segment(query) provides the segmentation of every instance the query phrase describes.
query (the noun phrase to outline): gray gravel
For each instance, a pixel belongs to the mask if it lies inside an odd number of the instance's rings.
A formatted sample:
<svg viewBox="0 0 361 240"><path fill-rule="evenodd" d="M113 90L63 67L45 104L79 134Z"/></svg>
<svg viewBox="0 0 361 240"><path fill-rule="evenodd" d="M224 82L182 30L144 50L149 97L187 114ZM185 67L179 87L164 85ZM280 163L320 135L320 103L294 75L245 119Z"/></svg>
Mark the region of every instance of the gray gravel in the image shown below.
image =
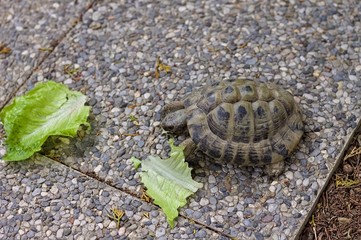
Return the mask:
<svg viewBox="0 0 361 240"><path fill-rule="evenodd" d="M0 162L1 203L0 222L0 239L35 239L39 238L50 239L150 239L157 238L178 239L184 234L191 238L199 236L210 239L220 238L218 234L183 218L178 218L177 223L174 229L169 228L165 218L158 208L152 205L98 181L45 157L38 156L36 160L14 163L8 163ZM125 212L118 229L116 222L108 217L108 211L115 207Z"/></svg>
<svg viewBox="0 0 361 240"><path fill-rule="evenodd" d="M89 0L75 2L71 0L65 0L60 3L57 1L44 0L34 1L22 1L2 0L0 11L0 44L5 44L12 50L11 54L0 54L0 71L1 75L0 82L0 108L2 108L19 86L25 82L32 73L34 68L49 54L49 50L55 46L64 33L68 31L76 19L79 17L80 13L84 12L91 1Z"/></svg>
<svg viewBox="0 0 361 240"><path fill-rule="evenodd" d="M160 119L159 111L164 104L180 98L198 87L222 79L246 76L261 82L274 82L293 92L303 111L306 128L306 133L297 150L287 161L285 173L275 179L270 179L261 168L240 168L230 165L217 165L197 153L191 162L195 179L205 186L191 197L187 206L181 209L181 214L222 234L223 238L232 237L239 239L292 239L296 236L333 168L344 144L361 119L360 103L361 99L361 68L360 21L361 4L356 1L333 2L329 1L290 1L286 3L278 0L270 2L222 3L218 1L162 1L156 4L151 1L138 1L134 4L105 1L96 5L85 14L82 22L73 29L31 77L21 91L28 89L36 82L50 78L83 92L89 97L89 103L92 107L92 132L82 140L72 139L69 144L49 141L45 153L51 156L55 155L62 163L115 187L136 196L141 186L139 176L129 160L131 156L143 158L153 153L165 157L168 151L167 138L159 127ZM155 238L161 238L169 235L175 238L210 238L209 230L200 229L195 237L192 228L185 223L183 232L170 230L164 222L164 214L155 214L154 221L162 222L163 228L154 229ZM157 55L173 69L171 74L162 73L159 79L154 79L154 67ZM80 69L81 77L64 74L64 67L68 64ZM34 190L26 196L30 200L42 195ZM50 233L55 235L62 229L55 225ZM124 232L130 232L138 226L127 225ZM138 118L139 126L131 121L130 116ZM1 170L1 174L11 174L11 170ZM92 221L101 223L101 219L93 217ZM35 211L28 218L35 219ZM126 136L126 134L140 134L137 136ZM36 174L37 168L30 168ZM128 221L134 221L133 215ZM183 140L184 136L176 139Z"/></svg>

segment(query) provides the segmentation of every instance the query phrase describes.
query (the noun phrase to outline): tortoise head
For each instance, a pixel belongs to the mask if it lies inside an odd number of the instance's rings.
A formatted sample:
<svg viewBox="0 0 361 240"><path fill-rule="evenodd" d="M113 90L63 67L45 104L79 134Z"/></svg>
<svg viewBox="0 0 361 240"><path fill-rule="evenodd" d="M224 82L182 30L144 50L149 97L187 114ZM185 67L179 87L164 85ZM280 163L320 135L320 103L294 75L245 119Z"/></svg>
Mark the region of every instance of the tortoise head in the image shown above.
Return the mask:
<svg viewBox="0 0 361 240"><path fill-rule="evenodd" d="M175 134L179 134L184 133L185 130L186 132L186 125L187 127L186 120L186 114L185 109L181 109L171 112L167 113L163 119L161 123L161 127L166 131L168 131Z"/></svg>

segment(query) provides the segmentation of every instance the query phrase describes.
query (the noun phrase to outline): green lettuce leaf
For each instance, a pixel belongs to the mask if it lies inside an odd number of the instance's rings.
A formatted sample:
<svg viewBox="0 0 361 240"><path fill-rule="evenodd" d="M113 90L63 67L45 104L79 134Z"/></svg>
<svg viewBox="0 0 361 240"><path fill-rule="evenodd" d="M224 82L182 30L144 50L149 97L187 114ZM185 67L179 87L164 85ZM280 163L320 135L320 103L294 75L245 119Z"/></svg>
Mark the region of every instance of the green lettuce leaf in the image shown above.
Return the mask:
<svg viewBox="0 0 361 240"><path fill-rule="evenodd" d="M192 169L188 167L188 162L186 164L182 146L174 146L174 141L170 139L169 143L171 147L170 157L164 160L156 156L150 156L146 159L141 161L132 156L132 160L135 166L139 166L140 162L143 170L140 174L142 183L146 186L148 195L154 199L154 203L161 207L164 213L166 214L168 222L173 229L174 225L174 220L178 215L178 208L183 206L187 203L186 199L204 185L197 182L192 179L191 174Z"/></svg>
<svg viewBox="0 0 361 240"><path fill-rule="evenodd" d="M6 146L6 155L2 158L9 161L18 161L26 159L30 157L36 152L40 150L42 145L50 135L75 136L80 124L88 125L87 120L90 108L84 105L87 97L79 92L69 90L66 86L52 81L35 84L37 85L24 96L16 97L12 103L4 108L0 113L0 120L3 122L7 137L5 142Z"/></svg>

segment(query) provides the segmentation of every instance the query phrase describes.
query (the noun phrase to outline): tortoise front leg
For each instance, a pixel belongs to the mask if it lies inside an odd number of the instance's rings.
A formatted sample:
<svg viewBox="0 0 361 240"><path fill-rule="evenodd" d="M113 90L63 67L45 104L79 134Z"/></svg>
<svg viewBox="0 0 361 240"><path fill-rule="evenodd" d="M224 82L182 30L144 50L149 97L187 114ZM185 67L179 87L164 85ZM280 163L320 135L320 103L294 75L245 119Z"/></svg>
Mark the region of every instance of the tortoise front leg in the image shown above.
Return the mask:
<svg viewBox="0 0 361 240"><path fill-rule="evenodd" d="M188 138L184 140L180 145L184 147L184 152L183 150L186 159L192 154L193 154L197 147L196 145L191 138Z"/></svg>

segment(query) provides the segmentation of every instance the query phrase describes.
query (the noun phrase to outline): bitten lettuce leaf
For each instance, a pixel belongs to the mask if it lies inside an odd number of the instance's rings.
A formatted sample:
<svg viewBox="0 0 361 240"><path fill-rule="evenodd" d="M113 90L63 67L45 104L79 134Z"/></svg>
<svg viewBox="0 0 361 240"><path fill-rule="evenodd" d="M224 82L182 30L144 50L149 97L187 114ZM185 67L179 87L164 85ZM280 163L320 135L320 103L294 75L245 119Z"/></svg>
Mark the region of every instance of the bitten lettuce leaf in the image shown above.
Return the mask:
<svg viewBox="0 0 361 240"><path fill-rule="evenodd" d="M0 113L0 120L2 121L7 137L5 141L6 149L6 153L3 159L10 161L17 161L24 160L32 156L36 152L40 150L42 145L50 135L58 135L72 137L76 135L78 129L81 124L88 125L87 120L90 108L84 105L86 98L82 93L69 90L65 85L51 81L38 83L37 85L24 96L16 97L11 104L5 107Z"/></svg>
<svg viewBox="0 0 361 240"><path fill-rule="evenodd" d="M142 183L144 184L147 189L146 191L149 196L154 199L154 203L161 207L167 218L168 222L173 229L174 225L174 220L178 215L178 208L183 206L187 203L186 199L204 185L197 182L192 179L191 174L192 169L188 167L188 162L186 164L182 146L175 146L173 140L170 140L169 143L171 147L170 157L164 160L157 156L150 156L146 159L141 161L133 157L131 159L137 168L141 163L142 171L140 174Z"/></svg>

